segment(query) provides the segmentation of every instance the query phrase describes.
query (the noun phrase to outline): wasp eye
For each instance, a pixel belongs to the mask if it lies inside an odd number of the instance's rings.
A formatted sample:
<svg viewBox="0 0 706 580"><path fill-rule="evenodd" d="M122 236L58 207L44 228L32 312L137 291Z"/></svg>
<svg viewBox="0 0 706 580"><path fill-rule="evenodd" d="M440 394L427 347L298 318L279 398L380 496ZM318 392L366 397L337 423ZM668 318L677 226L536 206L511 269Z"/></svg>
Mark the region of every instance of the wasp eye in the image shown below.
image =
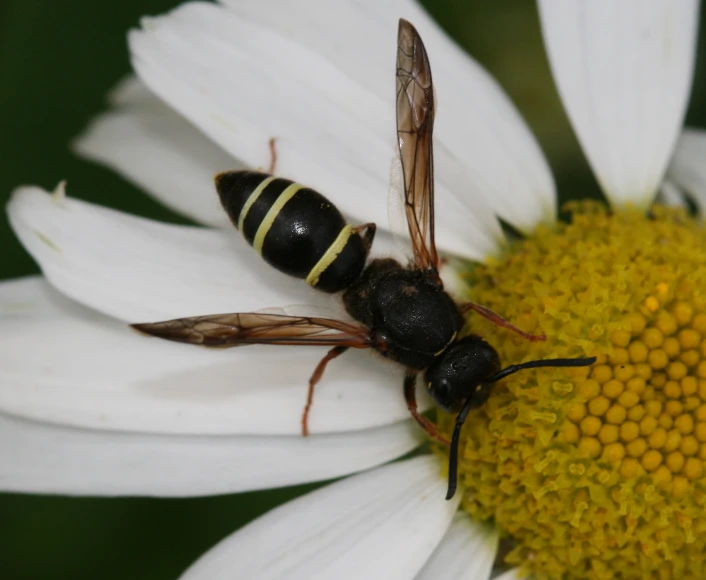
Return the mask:
<svg viewBox="0 0 706 580"><path fill-rule="evenodd" d="M425 373L426 382L429 387L429 393L439 407L450 412L458 412L468 398L475 395L478 400L473 402L473 408L482 405L488 398L491 386L484 383L500 369L500 361L497 353L487 342L476 336L468 336L451 345L443 354L438 357Z"/></svg>
<svg viewBox="0 0 706 580"><path fill-rule="evenodd" d="M445 379L439 379L436 377L432 377L429 383L429 393L436 405L448 412L458 412L462 405L463 400L458 398L455 394L455 390L449 380ZM427 372L427 378L429 378L429 372Z"/></svg>

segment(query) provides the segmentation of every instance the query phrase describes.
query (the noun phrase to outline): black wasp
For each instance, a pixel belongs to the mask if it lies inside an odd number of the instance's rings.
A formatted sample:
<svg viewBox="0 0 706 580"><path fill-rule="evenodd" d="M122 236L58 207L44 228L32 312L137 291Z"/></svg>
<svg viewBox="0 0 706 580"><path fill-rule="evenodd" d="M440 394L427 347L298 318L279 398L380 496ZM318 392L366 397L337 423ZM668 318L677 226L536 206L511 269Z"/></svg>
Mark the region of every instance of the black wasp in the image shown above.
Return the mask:
<svg viewBox="0 0 706 580"><path fill-rule="evenodd" d="M414 257L413 263L405 266L392 259L376 259L365 265L375 233L375 223L354 227L346 223L338 209L322 195L299 184L262 173L247 171L227 172L216 176L216 187L225 211L253 248L270 264L286 274L305 279L309 285L329 293L341 292L344 306L355 322L254 312L210 315L133 325L140 331L170 340L214 347L224 347L259 344L332 346L310 377L308 396L302 419L302 434L308 435L307 420L315 386L329 362L350 348L370 348L405 367L404 392L411 415L433 438L449 444L432 423L416 411L415 384L419 372L434 402L444 410L458 413L450 448L448 499L455 495L459 434L468 412L487 401L492 384L519 370L538 367L566 367L589 366L596 358L548 359L513 365L501 370L499 357L494 348L477 335L459 337L465 322L462 314L472 309L497 324L517 332L531 340L541 340L545 337L528 335L484 307L471 303L458 304L443 290L434 235L434 196L432 134L434 118L434 94L428 57L420 36L410 22L399 20L396 79L397 97L397 131L404 181L403 200Z"/></svg>

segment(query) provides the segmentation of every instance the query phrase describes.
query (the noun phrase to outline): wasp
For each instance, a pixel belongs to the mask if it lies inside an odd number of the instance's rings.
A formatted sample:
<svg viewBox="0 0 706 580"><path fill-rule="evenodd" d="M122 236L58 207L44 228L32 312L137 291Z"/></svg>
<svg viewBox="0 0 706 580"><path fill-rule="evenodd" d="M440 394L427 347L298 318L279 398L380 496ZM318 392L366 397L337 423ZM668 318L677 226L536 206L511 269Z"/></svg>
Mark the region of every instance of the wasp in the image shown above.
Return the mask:
<svg viewBox="0 0 706 580"><path fill-rule="evenodd" d="M407 20L399 20L396 71L397 138L402 169L402 201L414 258L408 265L389 258L367 260L375 234L375 224L349 225L336 207L320 193L295 182L254 171L233 171L220 174L214 180L223 208L254 250L279 271L305 280L311 286L327 293L341 293L343 305L353 321L258 312L217 314L132 325L144 333L174 341L212 347L233 347L251 344L331 346L313 372L302 417L302 434L308 435L308 418L315 388L327 364L350 348L371 349L406 368L402 390L412 417L434 438L450 446L448 500L456 491L458 447L461 429L469 411L484 404L494 383L520 370L538 367L575 367L592 365L596 358L560 358L531 361L502 368L497 351L478 335L461 336L465 324L464 313L471 310L531 340L544 340L544 336L528 335L493 312L475 303L457 303L445 290L439 274L440 261L434 241L434 183L432 137L435 112L433 82L427 53L419 34ZM415 394L416 377L421 374L432 400L443 410L458 414L450 443L437 429L435 424L418 412Z"/></svg>

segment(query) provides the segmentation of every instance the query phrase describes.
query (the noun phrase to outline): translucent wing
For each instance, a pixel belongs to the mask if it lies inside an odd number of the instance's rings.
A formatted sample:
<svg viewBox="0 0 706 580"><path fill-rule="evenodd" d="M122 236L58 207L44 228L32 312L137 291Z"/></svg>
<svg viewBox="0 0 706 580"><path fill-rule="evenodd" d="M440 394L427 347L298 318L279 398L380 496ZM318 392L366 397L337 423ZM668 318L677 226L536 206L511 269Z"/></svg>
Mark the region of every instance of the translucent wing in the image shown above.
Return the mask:
<svg viewBox="0 0 706 580"><path fill-rule="evenodd" d="M346 346L356 348L366 348L371 346L369 331L366 327L356 323L316 317L290 316L260 312L240 313L220 314L177 319L153 323L144 323L131 325L136 329L147 334L169 340L211 347L231 347L252 344L303 345L318 346Z"/></svg>
<svg viewBox="0 0 706 580"><path fill-rule="evenodd" d="M414 253L415 265L421 269L438 271L438 260L434 236L434 197L432 135L434 116L434 93L429 62L422 40L413 26L404 19L400 19L398 37L397 66L397 130L404 185L404 199L407 222Z"/></svg>
<svg viewBox="0 0 706 580"><path fill-rule="evenodd" d="M392 233L398 261L404 264L414 264L414 258L410 241L409 230L406 210L405 195L402 166L399 156L399 151L397 151L391 165L387 207L388 213L388 229ZM376 240L376 250L380 249L381 234Z"/></svg>

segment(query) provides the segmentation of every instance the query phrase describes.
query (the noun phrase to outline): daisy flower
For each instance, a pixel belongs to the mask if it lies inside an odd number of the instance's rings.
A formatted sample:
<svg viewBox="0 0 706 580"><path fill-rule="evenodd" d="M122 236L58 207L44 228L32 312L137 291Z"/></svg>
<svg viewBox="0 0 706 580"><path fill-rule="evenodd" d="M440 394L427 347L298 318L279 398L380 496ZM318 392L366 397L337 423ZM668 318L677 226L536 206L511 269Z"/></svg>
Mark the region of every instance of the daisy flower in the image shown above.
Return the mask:
<svg viewBox="0 0 706 580"><path fill-rule="evenodd" d="M411 1L224 1L220 4L190 3L158 18L146 18L128 38L136 75L112 94L114 109L97 119L75 145L80 154L114 168L166 204L210 228L166 225L68 198L63 183L53 193L21 186L7 206L11 225L45 275L0 284L2 380L0 386L0 484L2 490L66 494L193 496L279 487L358 473L277 508L217 544L185 572L184 578L489 578L503 536L507 579L530 571L538 578L702 578L705 558L706 364L706 230L683 209L652 204L658 192L676 204L690 194L700 210L706 202L705 134L695 129L680 133L692 79L699 7L697 0L610 2L541 0L538 6L547 53L563 103L609 205L575 201L568 223L558 222L554 181L538 145L499 86ZM385 196L394 141L393 66L398 18L413 21L427 46L439 99L435 133L437 244L455 258L444 275L459 293L504 315L527 331L547 334L546 343L529 343L473 318L473 330L492 342L505 362L586 354L600 357L592 369L544 369L515 375L496 387L486 406L468 416L459 464L462 492L445 502L445 450L387 463L420 447L425 437L407 417L398 369L373 362L367 353L349 353L332 364L317 392L306 439L299 434L307 378L322 354L314 349L250 347L233 351L209 351L141 337L126 324L306 302L335 309L337 303L267 267L228 225L212 187L213 174L241 166L268 167L270 137L277 137L277 172L321 190L357 222L387 223ZM524 236L506 241L496 215ZM385 236L378 237L376 252L390 252ZM453 417L440 416L441 427L449 430Z"/></svg>

